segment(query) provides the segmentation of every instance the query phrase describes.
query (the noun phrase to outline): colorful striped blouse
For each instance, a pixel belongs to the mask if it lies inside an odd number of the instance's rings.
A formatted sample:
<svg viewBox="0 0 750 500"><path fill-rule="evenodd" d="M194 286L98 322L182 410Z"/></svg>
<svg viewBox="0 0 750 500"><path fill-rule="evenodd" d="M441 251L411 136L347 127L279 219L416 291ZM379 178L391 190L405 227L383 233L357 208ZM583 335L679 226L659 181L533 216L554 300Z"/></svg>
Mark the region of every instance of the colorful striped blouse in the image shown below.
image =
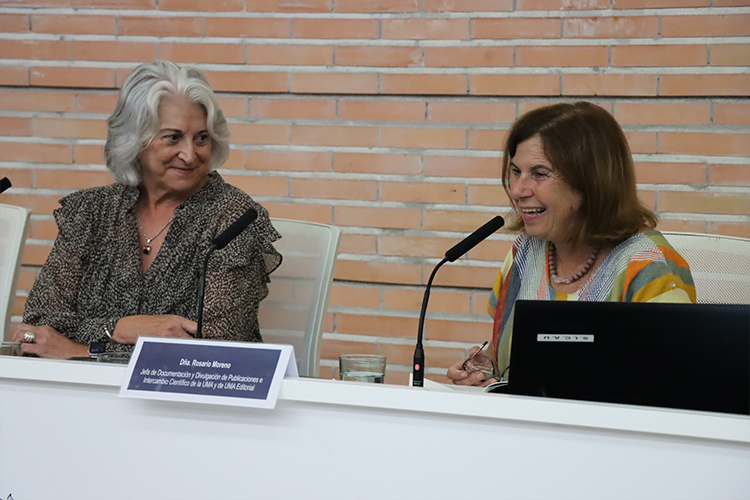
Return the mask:
<svg viewBox="0 0 750 500"><path fill-rule="evenodd" d="M688 264L657 230L648 230L634 235L611 250L599 267L576 293L570 294L556 292L550 285L548 270L549 242L523 234L516 239L495 282L488 306L489 313L494 318L493 343L496 348L498 367L501 373L509 366L513 321L514 304L517 299L534 300L623 301L636 302L696 302L695 288Z"/></svg>

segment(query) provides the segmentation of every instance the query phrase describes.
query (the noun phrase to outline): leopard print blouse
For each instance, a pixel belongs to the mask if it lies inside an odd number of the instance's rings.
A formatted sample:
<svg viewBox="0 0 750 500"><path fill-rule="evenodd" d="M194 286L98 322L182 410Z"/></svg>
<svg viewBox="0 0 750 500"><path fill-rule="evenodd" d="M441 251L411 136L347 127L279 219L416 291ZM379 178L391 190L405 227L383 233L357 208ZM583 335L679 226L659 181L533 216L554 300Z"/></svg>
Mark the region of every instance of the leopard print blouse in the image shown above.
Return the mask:
<svg viewBox="0 0 750 500"><path fill-rule="evenodd" d="M86 345L94 341L109 341L108 351L129 351L134 347L110 341L104 329L112 332L118 319L125 316L171 314L197 320L198 284L201 266L212 240L251 206L258 212L258 218L225 248L214 252L209 260L203 317L203 336L210 339L261 341L257 315L260 301L267 296L269 276L280 264L282 258L271 243L281 237L270 223L268 212L242 191L224 182L219 173L211 172L206 186L175 209L174 219L156 259L146 272L142 271L138 228L134 208L139 192L137 187L116 184L78 191L60 200L61 207L53 212L59 229L54 246L29 295L24 312L24 322L33 325L48 325L78 343Z"/></svg>

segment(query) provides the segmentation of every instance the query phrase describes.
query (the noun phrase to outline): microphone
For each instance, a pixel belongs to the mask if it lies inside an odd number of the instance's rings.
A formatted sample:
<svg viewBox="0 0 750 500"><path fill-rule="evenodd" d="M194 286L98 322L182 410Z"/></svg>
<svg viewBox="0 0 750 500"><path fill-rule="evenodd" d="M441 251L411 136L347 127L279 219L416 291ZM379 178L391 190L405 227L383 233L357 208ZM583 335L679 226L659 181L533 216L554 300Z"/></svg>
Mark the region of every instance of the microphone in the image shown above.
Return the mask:
<svg viewBox="0 0 750 500"><path fill-rule="evenodd" d="M0 179L0 193L4 192L5 191L12 186L12 185L10 181L7 177L3 177L5 178Z"/></svg>
<svg viewBox="0 0 750 500"><path fill-rule="evenodd" d="M433 270L426 286L420 313L418 332L418 336L414 354L412 386L421 388L424 384L424 363L423 334L426 311L430 293L430 289L435 275L439 268L447 262L453 262L465 254L504 225L504 219L500 216L495 216L494 218L482 226L456 245L446 252L445 257L436 266Z"/></svg>
<svg viewBox="0 0 750 500"><path fill-rule="evenodd" d="M217 237L213 240L205 257L203 264L199 281L198 296L197 327L196 338L202 338L202 321L204 302L206 273L208 261L210 256L214 250L220 250L225 247L251 224L258 217L257 210L250 208L245 212Z"/></svg>

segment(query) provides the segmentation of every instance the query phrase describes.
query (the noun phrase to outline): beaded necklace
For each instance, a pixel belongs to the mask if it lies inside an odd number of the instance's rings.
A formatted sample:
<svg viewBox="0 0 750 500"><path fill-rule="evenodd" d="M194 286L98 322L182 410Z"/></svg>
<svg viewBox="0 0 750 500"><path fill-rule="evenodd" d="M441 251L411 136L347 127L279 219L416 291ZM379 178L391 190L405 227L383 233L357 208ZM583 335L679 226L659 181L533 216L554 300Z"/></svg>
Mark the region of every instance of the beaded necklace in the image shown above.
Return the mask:
<svg viewBox="0 0 750 500"><path fill-rule="evenodd" d="M550 279L557 284L570 284L576 282L588 273L597 257L602 247L601 245L595 247L592 252L589 258L580 270L568 278L559 278L557 274L556 253L556 248L554 243L550 242L549 247L548 266Z"/></svg>

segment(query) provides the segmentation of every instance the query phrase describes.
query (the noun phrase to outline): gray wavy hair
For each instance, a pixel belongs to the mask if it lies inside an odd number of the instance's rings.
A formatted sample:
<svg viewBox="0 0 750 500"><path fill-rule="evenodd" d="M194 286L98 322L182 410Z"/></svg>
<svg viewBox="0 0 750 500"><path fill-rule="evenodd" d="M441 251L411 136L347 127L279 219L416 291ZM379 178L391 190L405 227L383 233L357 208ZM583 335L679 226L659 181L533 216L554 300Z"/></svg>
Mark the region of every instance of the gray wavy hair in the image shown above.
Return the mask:
<svg viewBox="0 0 750 500"><path fill-rule="evenodd" d="M225 118L203 72L196 68L180 65L166 61L155 61L140 65L126 78L120 92L116 109L108 119L108 135L104 150L106 164L116 181L128 185L138 185L141 181L141 168L138 158L139 153L150 145L160 128L159 106L163 98L168 95L177 95L184 96L203 107L207 116L207 131L213 143L208 163L210 169L219 168L229 157L229 129Z"/></svg>

